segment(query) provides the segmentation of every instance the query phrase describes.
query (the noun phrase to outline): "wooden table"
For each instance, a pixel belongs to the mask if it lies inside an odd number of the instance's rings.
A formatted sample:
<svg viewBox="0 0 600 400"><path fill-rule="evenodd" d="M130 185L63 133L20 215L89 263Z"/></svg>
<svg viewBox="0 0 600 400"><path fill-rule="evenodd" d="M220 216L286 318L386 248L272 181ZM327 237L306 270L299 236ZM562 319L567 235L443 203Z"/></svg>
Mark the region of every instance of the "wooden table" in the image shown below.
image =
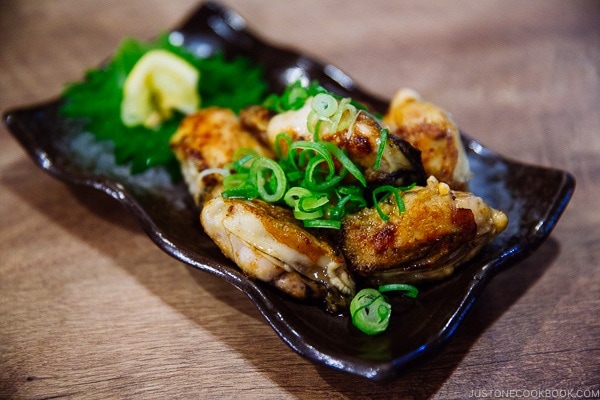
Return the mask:
<svg viewBox="0 0 600 400"><path fill-rule="evenodd" d="M120 207L104 196L69 187L40 171L2 125L0 136L0 398L262 398L414 398L518 397L551 394L600 396L600 5L593 1L405 1L228 1L223 2L241 13L265 39L295 47L337 65L371 92L390 98L397 88L408 86L450 111L463 130L493 149L518 160L568 170L578 179L576 193L551 237L530 258L494 279L449 344L437 355L390 383L376 384L308 362L281 341L243 294L216 278L187 267L160 251ZM126 35L146 39L179 23L199 4L194 1L130 0L5 0L0 3L0 110L47 100L59 94L65 82L80 79L84 70L103 61Z"/></svg>

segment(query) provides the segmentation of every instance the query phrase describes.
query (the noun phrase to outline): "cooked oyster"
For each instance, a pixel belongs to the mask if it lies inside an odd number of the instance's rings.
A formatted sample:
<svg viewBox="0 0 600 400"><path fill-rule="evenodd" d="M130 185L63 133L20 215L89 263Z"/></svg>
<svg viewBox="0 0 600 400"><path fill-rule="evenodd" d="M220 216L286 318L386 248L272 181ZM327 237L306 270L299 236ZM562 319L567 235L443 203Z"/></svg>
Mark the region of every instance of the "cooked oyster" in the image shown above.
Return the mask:
<svg viewBox="0 0 600 400"><path fill-rule="evenodd" d="M367 208L345 218L339 237L341 248L351 270L372 285L401 282L416 282L442 278L451 274L457 266L471 259L482 247L505 229L508 221L507 217L503 212L493 209L480 198L470 193L451 190L447 184L441 183L434 177L429 177L426 187L416 187L403 193L402 198L406 208L403 212L399 212L392 197L380 203L381 209L391 217L385 222L374 208Z"/></svg>
<svg viewBox="0 0 600 400"><path fill-rule="evenodd" d="M308 101L300 110L274 114L259 105L242 110L239 118L231 111L218 108L205 109L184 119L170 144L179 160L190 191L201 209L200 221L205 231L227 257L234 261L248 276L269 283L294 298L324 300L329 310L336 311L347 305L355 290L354 277L369 285L397 282L418 282L446 277L459 265L469 260L506 227L508 220L503 212L493 209L480 198L465 190L470 173L458 130L444 111L417 98L413 92L400 92L394 99L384 123L362 110L354 114L351 121L336 131L320 130L319 139L339 146L362 169L372 189L382 184L402 186L417 182L417 186L401 194L405 208L401 213L391 196L379 202L380 211L373 206L344 217L341 231L327 237L304 228L293 216L291 210L259 200L226 199L221 196L223 168L232 161L237 149L250 148L262 155L273 157L277 135L284 131L294 140L314 140L307 124L310 112ZM392 129L387 136L382 133L387 125ZM380 210L390 216L382 220Z"/></svg>
<svg viewBox="0 0 600 400"><path fill-rule="evenodd" d="M224 168L226 164L233 160L235 152L241 148L251 149L264 156L272 157L272 152L240 127L238 118L232 110L222 108L212 107L200 111L188 117L184 118L170 141L170 145L181 166L182 173L189 190L197 204L201 206L204 200L203 196L209 188L220 181L220 175L206 173Z"/></svg>
<svg viewBox="0 0 600 400"><path fill-rule="evenodd" d="M354 283L345 265L345 260L327 241L308 232L300 226L287 209L258 200L224 199L220 194L222 186L222 174L228 173L222 168L232 161L236 150L249 147L260 154L271 156L271 151L240 126L238 117L232 111L219 108L208 108L186 117L171 140L171 145L179 161L190 192L201 209L200 221L205 231L227 257L234 261L248 276L272 284L283 292L295 298L325 300L328 309L335 311L354 295Z"/></svg>
<svg viewBox="0 0 600 400"><path fill-rule="evenodd" d="M433 175L440 181L448 184L452 188L458 190L467 190L469 180L472 176L463 144L460 137L459 129L447 112L439 107L423 100L415 91L408 89L402 89L396 93L384 118L384 122L390 127L392 133L404 139L421 151L421 157L427 176Z"/></svg>
<svg viewBox="0 0 600 400"><path fill-rule="evenodd" d="M300 299L324 299L327 307L332 312L346 307L354 292L354 283L345 266L345 259L325 241L310 233L300 225L288 209L258 200L248 201L236 199L227 199L217 196L205 204L201 213L201 222L206 232L215 242L221 250L251 277L270 283L290 296Z"/></svg>
<svg viewBox="0 0 600 400"><path fill-rule="evenodd" d="M320 134L320 140L332 143L346 151L350 159L362 169L369 184L373 186L384 184L406 185L416 182L424 186L427 177L422 165L420 152L403 139L394 135L388 135L384 146L379 168L375 168L377 154L381 144L383 127L378 120L369 113L363 110L358 110L354 118L347 128L339 131L325 131ZM278 135L283 132L288 134L293 141L306 140L313 140L313 133L309 132L307 122L311 109L311 97L300 110L289 111L273 115L261 107L256 106L248 108L242 111L240 117L242 124L258 138L273 147Z"/></svg>

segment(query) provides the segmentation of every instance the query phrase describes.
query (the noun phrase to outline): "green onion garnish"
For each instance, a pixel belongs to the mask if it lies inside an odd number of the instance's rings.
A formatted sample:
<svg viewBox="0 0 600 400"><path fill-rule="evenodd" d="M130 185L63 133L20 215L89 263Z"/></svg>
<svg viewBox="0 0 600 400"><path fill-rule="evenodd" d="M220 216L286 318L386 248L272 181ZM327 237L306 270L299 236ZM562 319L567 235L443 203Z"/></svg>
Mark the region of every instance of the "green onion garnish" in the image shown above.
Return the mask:
<svg viewBox="0 0 600 400"><path fill-rule="evenodd" d="M350 307L350 312L353 324L363 332L369 335L374 335L385 331L388 327L391 314L391 306L380 292L375 289L367 288L358 292L351 302Z"/></svg>
<svg viewBox="0 0 600 400"><path fill-rule="evenodd" d="M374 189L372 193L374 206L382 220L388 221L390 217L386 214L384 212L379 205L381 200L385 199L389 194L393 194L399 211L401 214L405 209L404 203L400 194L400 189L390 185L384 185L378 187ZM383 192L387 192L385 196L380 200L377 199L377 195Z"/></svg>
<svg viewBox="0 0 600 400"><path fill-rule="evenodd" d="M412 298L416 298L418 294L418 289L412 285L404 284L388 284L380 286L378 289L370 288L365 288L358 292L352 300L350 306L350 313L353 325L366 334L373 335L383 332L387 329L391 315L392 307L382 292L401 291L406 296Z"/></svg>
<svg viewBox="0 0 600 400"><path fill-rule="evenodd" d="M332 96L326 93L318 93L313 99L311 104L312 110L316 113L318 117L323 119L327 119L334 115L338 108L337 100Z"/></svg>
<svg viewBox="0 0 600 400"><path fill-rule="evenodd" d="M364 186L366 186L366 179L360 170L350 159L343 150L338 147L332 143L327 142L323 142L326 149L332 153L342 164L345 169L349 172Z"/></svg>
<svg viewBox="0 0 600 400"><path fill-rule="evenodd" d="M352 123L356 117L357 113L357 107L353 105L350 98L337 98L331 94L327 93L317 93L311 101L311 110L307 119L307 127L309 132L313 133L313 140L318 141L322 132L326 132L333 133L342 131L348 128Z"/></svg>
<svg viewBox="0 0 600 400"><path fill-rule="evenodd" d="M355 119L359 109L364 110L362 105L328 92L316 82L304 88L299 81L287 86L281 96L270 95L263 105L277 112L300 109L311 98L311 110L307 119L307 127L313 134L313 140L293 141L289 135L283 132L276 136L274 146L276 160L261 157L255 152L247 150L237 151L233 161L225 167L232 173L224 179L223 197L251 199L259 198L268 202L284 204L293 209L294 218L303 221L304 227L311 227L340 229L345 216L367 207L372 203L384 221L390 218L382 211L380 204L390 193L394 195L399 213L405 210L400 191L408 189L386 185L373 189L371 202L365 198L364 191L367 187L367 181L361 169L350 159L345 151L334 144L320 139L320 132L336 133L348 129ZM389 133L387 129L382 128L374 168L379 168Z"/></svg>
<svg viewBox="0 0 600 400"><path fill-rule="evenodd" d="M286 190L286 185L287 181L283 170L279 164L273 160L265 157L259 157L252 164L250 172L251 181L256 185L258 192L260 198L268 202L276 202L283 198Z"/></svg>
<svg viewBox="0 0 600 400"><path fill-rule="evenodd" d="M293 142L286 134L280 134L276 141L283 146L276 146L276 153L281 155L278 161L263 157L252 151L242 150L237 152L233 161L225 167L233 172L223 179L224 189L222 195L227 198L239 198L248 199L259 198L270 203L282 203L293 209L294 218L302 221L306 227L314 227L340 229L343 216L367 206L362 187L366 186L366 180L360 170L348 157L343 150L328 142L297 141ZM359 184L342 183L349 171ZM287 145L287 152L282 147Z"/></svg>
<svg viewBox="0 0 600 400"><path fill-rule="evenodd" d="M404 292L404 295L411 298L416 298L419 292L416 287L408 284L388 284L379 286L378 291L382 293L394 291L400 291Z"/></svg>
<svg viewBox="0 0 600 400"><path fill-rule="evenodd" d="M384 128L381 131L380 138L380 142L377 153L374 168L375 170L379 170L385 147L386 143L389 132L389 130Z"/></svg>
<svg viewBox="0 0 600 400"><path fill-rule="evenodd" d="M307 87L303 86L301 81L298 80L291 84L288 84L281 95L272 94L267 97L263 103L263 106L275 112L280 113L291 110L297 110L301 108L309 97L312 97L320 93L327 93L327 91L316 82L311 83L311 85Z"/></svg>
<svg viewBox="0 0 600 400"><path fill-rule="evenodd" d="M310 219L304 221L304 226L310 228L319 228L340 229L341 227L341 221L339 220L323 219Z"/></svg>

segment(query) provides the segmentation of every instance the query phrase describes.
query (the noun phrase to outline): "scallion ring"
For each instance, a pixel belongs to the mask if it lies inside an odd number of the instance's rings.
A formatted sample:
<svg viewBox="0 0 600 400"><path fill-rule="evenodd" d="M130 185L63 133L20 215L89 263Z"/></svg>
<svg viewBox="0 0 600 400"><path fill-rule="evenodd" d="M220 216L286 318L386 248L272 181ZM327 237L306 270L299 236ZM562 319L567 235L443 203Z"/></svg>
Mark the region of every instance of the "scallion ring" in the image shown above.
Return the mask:
<svg viewBox="0 0 600 400"><path fill-rule="evenodd" d="M335 165L331 153L325 145L327 142L297 141L292 143L288 152L288 157L295 167L299 168L303 163L303 154L307 159L307 164L312 157L308 157L308 151L314 152L321 156L326 163L331 177L335 172ZM299 157L296 163L296 159L295 154ZM299 149L301 152L297 155Z"/></svg>
<svg viewBox="0 0 600 400"><path fill-rule="evenodd" d="M296 186L289 189L285 194L283 199L286 204L290 207L295 207L300 198L313 195L311 191L302 187Z"/></svg>
<svg viewBox="0 0 600 400"><path fill-rule="evenodd" d="M258 195L257 187L248 185L248 186L237 187L225 190L221 194L223 198L236 198L248 200L255 199Z"/></svg>
<svg viewBox="0 0 600 400"><path fill-rule="evenodd" d="M316 210L329 203L329 199L327 195L323 194L319 195L315 195L311 194L312 195L302 197L297 201L296 205L298 209L303 212L312 212Z"/></svg>
<svg viewBox="0 0 600 400"><path fill-rule="evenodd" d="M305 184L310 190L323 191L331 188L339 183L346 175L346 170L342 170L339 175L334 175L335 171L330 169L328 170L319 169L319 165L325 162L329 165L329 161L320 157L315 157L310 160L305 172ZM319 177L319 172L322 172L325 176Z"/></svg>
<svg viewBox="0 0 600 400"><path fill-rule="evenodd" d="M223 189L222 196L226 198L235 198L250 199L258 197L258 192L256 186L249 182L250 178L248 173L234 173L223 178Z"/></svg>
<svg viewBox="0 0 600 400"><path fill-rule="evenodd" d="M255 160L252 164L250 172L250 178L256 186L259 196L264 200L268 202L276 202L283 198L284 194L285 194L287 181L283 170L279 164L273 160L265 157L262 157ZM270 187L269 182L274 186Z"/></svg>
<svg viewBox="0 0 600 400"><path fill-rule="evenodd" d="M284 108L289 109L293 109L293 110L301 108L304 104L308 96L308 90L301 86L298 85L290 87L284 100Z"/></svg>
<svg viewBox="0 0 600 400"><path fill-rule="evenodd" d="M363 196L355 195L346 195L338 201L337 205L334 209L334 213L340 218L344 217L347 213L346 211L349 210L351 213L367 206L367 203ZM356 205L353 207L349 206L353 203Z"/></svg>
<svg viewBox="0 0 600 400"><path fill-rule="evenodd" d="M319 93L312 98L311 105L311 109L314 110L320 119L327 119L334 115L338 109L338 102L334 97L329 94L325 93Z"/></svg>
<svg viewBox="0 0 600 400"><path fill-rule="evenodd" d="M229 166L237 172L248 172L253 160L260 157L258 153L254 150L246 148L241 148L235 151L233 161Z"/></svg>
<svg viewBox="0 0 600 400"><path fill-rule="evenodd" d="M294 217L299 220L305 221L306 220L312 220L317 219L323 217L324 213L323 209L320 208L313 211L308 212L302 211L297 207L296 207L293 212Z"/></svg>
<svg viewBox="0 0 600 400"><path fill-rule="evenodd" d="M357 115L357 110L355 106L351 104L351 98L345 98L340 101L337 113L332 119L332 130L335 132L344 131L348 129L353 123Z"/></svg>
<svg viewBox="0 0 600 400"><path fill-rule="evenodd" d="M287 160L287 150L291 145L293 141L291 137L285 132L281 132L276 135L274 146L274 150L278 160L283 161ZM281 142L285 142L286 146L285 151L281 148Z"/></svg>
<svg viewBox="0 0 600 400"><path fill-rule="evenodd" d="M351 302L350 307L350 314L352 319L352 323L359 329L366 334L373 335L380 333L386 330L389 324L391 313L391 306L380 292L372 288L366 288L358 292Z"/></svg>

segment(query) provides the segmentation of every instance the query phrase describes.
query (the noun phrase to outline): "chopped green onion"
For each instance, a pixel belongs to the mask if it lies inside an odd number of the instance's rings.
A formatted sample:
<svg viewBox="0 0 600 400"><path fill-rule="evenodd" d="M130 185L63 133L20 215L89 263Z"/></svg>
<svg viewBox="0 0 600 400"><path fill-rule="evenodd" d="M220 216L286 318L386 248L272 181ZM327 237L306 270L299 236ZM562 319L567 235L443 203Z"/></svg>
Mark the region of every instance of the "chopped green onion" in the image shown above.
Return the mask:
<svg viewBox="0 0 600 400"><path fill-rule="evenodd" d="M235 173L224 177L223 182L223 189L222 196L226 198L237 198L250 199L255 198L259 195L256 187L249 182L249 173Z"/></svg>
<svg viewBox="0 0 600 400"><path fill-rule="evenodd" d="M227 177L230 175L230 171L226 169L222 168L207 168L199 173L197 178L197 182L201 182L205 179L204 178L210 175L220 175L223 177Z"/></svg>
<svg viewBox="0 0 600 400"><path fill-rule="evenodd" d="M340 161L344 168L345 168L364 186L366 186L366 179L360 170L350 159L343 150L338 147L332 143L327 142L323 142L323 146Z"/></svg>
<svg viewBox="0 0 600 400"><path fill-rule="evenodd" d="M358 210L367 206L367 203L363 196L355 195L347 195L339 200L335 208L334 209L337 214L338 212L340 218L346 215L345 210L348 208L353 211ZM350 208L349 203L354 203L355 205L354 207Z"/></svg>
<svg viewBox="0 0 600 400"><path fill-rule="evenodd" d="M229 167L239 173L242 172L246 172L250 171L250 167L252 163L252 161L260 157L258 153L254 150L245 148L240 148L242 149L238 149L234 155L234 162Z"/></svg>
<svg viewBox="0 0 600 400"><path fill-rule="evenodd" d="M328 119L335 114L338 109L338 103L334 97L326 93L320 93L313 97L311 104L311 108L316 112L317 116L321 119Z"/></svg>
<svg viewBox="0 0 600 400"><path fill-rule="evenodd" d="M302 181L305 175L305 171L299 170L292 170L290 171L286 171L286 176L289 182L297 182Z"/></svg>
<svg viewBox="0 0 600 400"><path fill-rule="evenodd" d="M375 170L379 170L385 147L386 143L389 132L389 130L384 128L381 131L380 138L380 142L377 153L374 168Z"/></svg>
<svg viewBox="0 0 600 400"><path fill-rule="evenodd" d="M355 119L357 115L357 107L353 105L350 98L343 98L340 102L338 109L338 111L332 120L333 131L336 132L347 130L351 126Z"/></svg>
<svg viewBox="0 0 600 400"><path fill-rule="evenodd" d="M311 110L307 118L307 128L313 135L313 140L318 142L321 132L338 132L348 129L356 117L357 113L357 107L353 105L350 98L343 98L338 101L338 97L328 93L319 93L311 100Z"/></svg>
<svg viewBox="0 0 600 400"><path fill-rule="evenodd" d="M285 153L281 148L281 141L285 142L287 146L286 149L290 149L289 148L293 142L291 137L287 134L284 132L282 132L277 135L276 136L274 146L274 150L277 157L280 161L288 160L287 159L287 150Z"/></svg>
<svg viewBox="0 0 600 400"><path fill-rule="evenodd" d="M416 298L419 292L416 287L408 284L388 284L379 286L378 291L382 293L387 292L396 291L400 291L404 292L404 295L411 298Z"/></svg>
<svg viewBox="0 0 600 400"><path fill-rule="evenodd" d="M256 186L247 185L245 186L239 186L224 190L222 193L222 197L227 198L239 198L249 200L253 199L258 197L258 192Z"/></svg>
<svg viewBox="0 0 600 400"><path fill-rule="evenodd" d="M327 93L319 93L314 96L311 102L311 111L307 118L307 127L309 131L313 133L313 139L316 143L319 139L320 135L323 126L329 130L334 131L336 125L332 123L331 117L338 111L338 102L333 96Z"/></svg>
<svg viewBox="0 0 600 400"><path fill-rule="evenodd" d="M329 203L329 199L327 195L312 195L306 196L300 198L297 203L297 207L300 211L305 212L311 212L316 210Z"/></svg>
<svg viewBox="0 0 600 400"><path fill-rule="evenodd" d="M391 193L394 195L398 210L401 214L405 209L404 203L399 192L399 189L393 186L389 185L384 185L378 187L374 189L372 193L373 201L374 206L382 220L388 221L390 217L384 213L379 204L380 200L376 199L378 194L384 192L388 192L384 198Z"/></svg>
<svg viewBox="0 0 600 400"><path fill-rule="evenodd" d="M341 186L338 190L339 194L344 195L354 195L363 197L362 196L362 190L363 189L358 186L352 185L344 185L346 186Z"/></svg>
<svg viewBox="0 0 600 400"><path fill-rule="evenodd" d="M305 171L305 184L310 190L323 191L329 189L338 184L346 175L346 171L344 170L338 175L332 175L336 170L327 170L319 169L318 166L324 162L330 163L328 161L319 157L314 157L309 162ZM319 179L319 172L326 172L328 175L321 178L323 179Z"/></svg>
<svg viewBox="0 0 600 400"><path fill-rule="evenodd" d="M324 211L321 209L317 209L313 211L308 212L300 210L297 206L293 212L294 217L299 220L311 220L315 219L320 218L324 215Z"/></svg>
<svg viewBox="0 0 600 400"><path fill-rule="evenodd" d="M327 93L327 91L315 81L311 83L308 87L304 87L301 81L299 80L286 86L286 87L281 95L272 94L267 97L263 103L263 106L275 112L280 113L291 110L298 110L304 105L307 99L321 93Z"/></svg>
<svg viewBox="0 0 600 400"><path fill-rule="evenodd" d="M265 157L261 157L254 160L251 167L250 176L252 182L256 184L259 196L264 200L268 202L276 202L282 199L285 193L287 181L283 170L279 164L273 160ZM271 183L271 187L267 184Z"/></svg>
<svg viewBox="0 0 600 400"><path fill-rule="evenodd" d="M378 289L370 288L363 289L357 293L350 303L350 313L353 324L363 332L369 335L374 335L382 332L386 330L389 324L392 306L382 293L394 291L401 291L406 296L412 298L416 298L418 294L418 289L412 285L406 284L389 284L385 285L381 285Z"/></svg>
<svg viewBox="0 0 600 400"><path fill-rule="evenodd" d="M358 292L351 302L350 307L350 312L353 324L363 332L369 335L374 335L385 331L388 327L391 314L391 306L380 292L375 289L367 288Z"/></svg>
<svg viewBox="0 0 600 400"><path fill-rule="evenodd" d="M341 227L341 221L339 220L321 219L311 219L309 220L304 220L303 223L304 226L310 228L319 228L340 229Z"/></svg>
<svg viewBox="0 0 600 400"><path fill-rule="evenodd" d="M308 99L312 98L307 126L316 133L312 140L294 141L287 133L281 132L276 136L274 146L276 160L265 158L250 150L238 151L233 161L226 166L237 178L225 176L223 196L249 199L260 198L269 202L284 204L293 209L293 215L307 227L340 228L344 217L369 206L369 201L365 199L364 190L367 186L367 181L362 171L349 157L345 151L333 143L319 139L318 133L328 130L334 132L349 128L356 118L358 109L365 110L364 106L328 92L315 82L305 88L298 82L287 86L282 96L270 96L265 105L278 112L300 108ZM397 188L387 185L372 190L373 204L384 221L390 218L383 212L380 205L390 194L394 195L399 212L404 211L404 204L399 192L413 186ZM382 127L375 163L376 169L380 167L389 132ZM354 182L348 179L352 178L359 182Z"/></svg>
<svg viewBox="0 0 600 400"><path fill-rule="evenodd" d="M309 92L304 88L300 86L292 86L289 91L285 99L284 100L283 104L285 108L293 109L297 109L302 107Z"/></svg>
<svg viewBox="0 0 600 400"><path fill-rule="evenodd" d="M290 161L294 160L293 155L297 153L297 150L309 150L313 151L321 156L327 163L332 175L334 173L335 169L332 157L326 146L326 142L319 141L315 142L311 141L296 141L292 143L289 149L288 154ZM298 153L306 155L308 153L302 152ZM299 161L303 161L301 157L299 157ZM295 165L303 165L301 163Z"/></svg>
<svg viewBox="0 0 600 400"><path fill-rule="evenodd" d="M236 173L225 176L223 182L225 190L239 186L243 186L248 184L249 177L249 173Z"/></svg>
<svg viewBox="0 0 600 400"><path fill-rule="evenodd" d="M305 188L296 186L291 188L285 193L284 198L284 202L290 207L295 207L300 198L307 196L311 196L312 192Z"/></svg>

